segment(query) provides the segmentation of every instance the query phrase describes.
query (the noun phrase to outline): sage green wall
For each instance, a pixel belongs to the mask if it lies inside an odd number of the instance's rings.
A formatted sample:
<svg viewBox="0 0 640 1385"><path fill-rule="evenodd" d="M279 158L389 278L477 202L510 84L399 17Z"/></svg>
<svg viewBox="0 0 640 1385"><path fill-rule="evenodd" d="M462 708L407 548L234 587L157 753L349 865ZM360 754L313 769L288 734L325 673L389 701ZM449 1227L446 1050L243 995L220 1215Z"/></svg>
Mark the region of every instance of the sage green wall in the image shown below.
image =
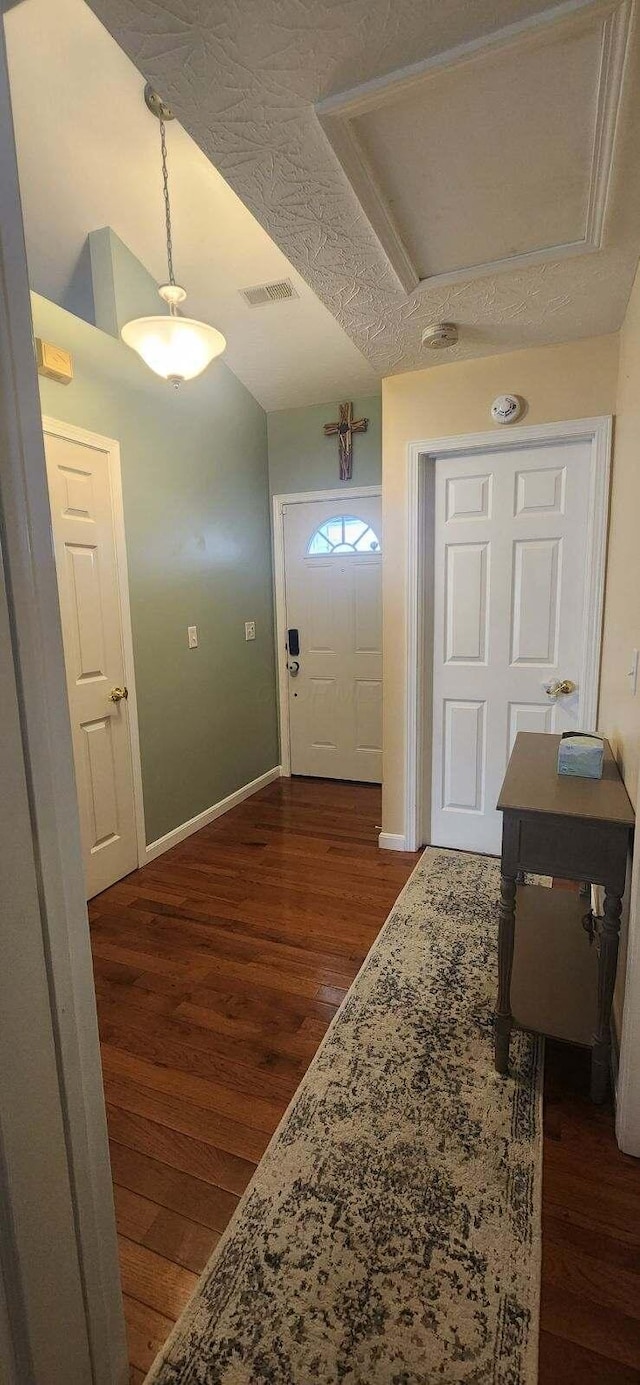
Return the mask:
<svg viewBox="0 0 640 1385"><path fill-rule="evenodd" d="M158 285L140 261L108 226L89 233L88 242L90 257L95 326L117 338L124 323L135 317L156 314L165 310L158 296Z"/></svg>
<svg viewBox="0 0 640 1385"><path fill-rule="evenodd" d="M35 334L72 351L75 377L68 387L41 378L42 412L120 441L147 841L156 839L278 764L268 490L266 418L260 406L221 361L177 392L158 378L122 343L39 296L32 295ZM187 649L187 625L198 625L199 648ZM256 619L256 642L244 642L244 621Z"/></svg>
<svg viewBox="0 0 640 1385"><path fill-rule="evenodd" d="M344 487L381 484L381 417L382 407L380 395L353 399L354 418L366 417L370 421L367 433L354 435L353 477L351 482L340 482L337 437L324 437L323 424L338 418L338 405L335 400L325 404L275 411L268 414L269 483L272 494Z"/></svg>

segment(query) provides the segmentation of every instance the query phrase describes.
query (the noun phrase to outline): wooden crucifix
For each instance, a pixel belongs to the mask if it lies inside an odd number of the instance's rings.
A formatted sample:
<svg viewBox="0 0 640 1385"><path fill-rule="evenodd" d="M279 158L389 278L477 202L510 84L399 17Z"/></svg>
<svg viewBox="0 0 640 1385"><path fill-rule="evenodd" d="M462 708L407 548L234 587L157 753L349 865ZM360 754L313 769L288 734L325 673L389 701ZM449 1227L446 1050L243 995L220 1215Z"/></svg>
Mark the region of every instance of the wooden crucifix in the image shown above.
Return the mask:
<svg viewBox="0 0 640 1385"><path fill-rule="evenodd" d="M357 420L353 420L353 405L350 401L339 405L339 418L337 422L329 423L324 425L324 436L338 435L340 480L345 481L351 479L352 475L353 451L353 432L366 432L368 425L368 419L364 418Z"/></svg>

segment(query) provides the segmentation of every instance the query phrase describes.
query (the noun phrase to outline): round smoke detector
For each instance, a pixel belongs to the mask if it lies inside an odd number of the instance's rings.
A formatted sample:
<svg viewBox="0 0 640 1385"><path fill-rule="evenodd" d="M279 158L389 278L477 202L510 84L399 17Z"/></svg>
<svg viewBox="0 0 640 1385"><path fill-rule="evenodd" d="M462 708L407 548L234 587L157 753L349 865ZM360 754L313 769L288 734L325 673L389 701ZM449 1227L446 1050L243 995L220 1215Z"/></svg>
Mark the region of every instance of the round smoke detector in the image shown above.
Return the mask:
<svg viewBox="0 0 640 1385"><path fill-rule="evenodd" d="M493 421L498 424L508 424L516 421L522 413L523 407L523 401L516 395L505 394L499 396L494 400L490 410Z"/></svg>
<svg viewBox="0 0 640 1385"><path fill-rule="evenodd" d="M458 340L458 329L456 324L447 322L439 322L431 324L425 328L422 334L422 345L433 350L439 350L448 348L456 344Z"/></svg>

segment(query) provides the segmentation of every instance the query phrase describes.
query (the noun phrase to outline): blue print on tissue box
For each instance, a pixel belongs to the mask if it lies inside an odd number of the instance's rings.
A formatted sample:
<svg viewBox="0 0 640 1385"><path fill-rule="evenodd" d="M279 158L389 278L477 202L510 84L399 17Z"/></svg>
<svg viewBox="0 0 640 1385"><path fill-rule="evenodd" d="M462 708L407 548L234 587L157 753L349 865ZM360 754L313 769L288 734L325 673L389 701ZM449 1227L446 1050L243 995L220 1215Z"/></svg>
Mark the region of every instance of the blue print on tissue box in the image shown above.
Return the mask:
<svg viewBox="0 0 640 1385"><path fill-rule="evenodd" d="M604 751L604 744L602 738L586 733L565 733L560 742L558 752L558 774L597 779L602 778Z"/></svg>

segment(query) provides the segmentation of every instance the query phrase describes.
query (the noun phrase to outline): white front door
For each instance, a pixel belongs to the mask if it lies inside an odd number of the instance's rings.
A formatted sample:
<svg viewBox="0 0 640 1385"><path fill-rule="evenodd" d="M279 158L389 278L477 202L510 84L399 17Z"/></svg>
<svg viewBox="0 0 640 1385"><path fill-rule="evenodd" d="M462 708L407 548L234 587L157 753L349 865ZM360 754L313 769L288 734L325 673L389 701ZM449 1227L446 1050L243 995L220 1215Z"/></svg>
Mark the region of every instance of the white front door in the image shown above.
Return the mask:
<svg viewBox="0 0 640 1385"><path fill-rule="evenodd" d="M556 732L581 728L581 676L584 647L583 601L586 570L591 443L578 439L459 454L436 461L435 502L432 842L437 845L499 854L501 842L501 817L495 807L511 748L518 730ZM565 679L575 684L575 692L553 696L547 689Z"/></svg>
<svg viewBox="0 0 640 1385"><path fill-rule="evenodd" d="M89 899L138 866L128 699L111 700L125 689L125 670L108 451L46 432L45 443L76 778L87 892Z"/></svg>
<svg viewBox="0 0 640 1385"><path fill-rule="evenodd" d="M356 498L347 493L338 501L316 501L286 504L283 508L286 608L291 773L295 774L374 782L381 781L382 729L381 497Z"/></svg>

